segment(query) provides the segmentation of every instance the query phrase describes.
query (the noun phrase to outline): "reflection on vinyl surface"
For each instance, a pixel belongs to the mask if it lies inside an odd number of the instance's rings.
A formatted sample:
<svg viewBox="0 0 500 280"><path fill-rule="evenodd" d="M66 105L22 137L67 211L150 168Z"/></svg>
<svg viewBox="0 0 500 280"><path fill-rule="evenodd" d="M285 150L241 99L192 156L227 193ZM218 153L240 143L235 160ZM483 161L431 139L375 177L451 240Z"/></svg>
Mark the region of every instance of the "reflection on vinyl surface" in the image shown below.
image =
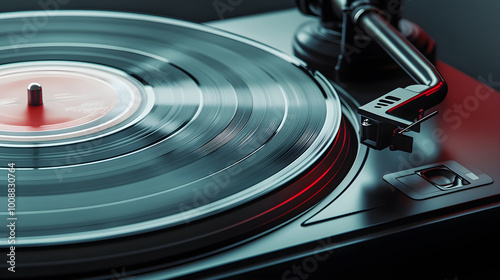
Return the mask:
<svg viewBox="0 0 500 280"><path fill-rule="evenodd" d="M62 12L51 17L49 23L27 42L13 46L4 40L0 49L0 64L12 65L36 63L86 63L114 69L129 75L128 79L139 89L141 102L135 112L119 123L96 132L63 139L18 142L0 141L0 167L14 160L18 169L18 213L24 221L18 237L20 245L48 245L75 243L123 236L181 225L237 206L275 190L306 170L329 148L339 129L341 121L340 103L332 87L318 87L321 79L303 70L301 64L266 47L197 25L150 17L108 13ZM2 15L1 35L17 32L23 25L22 18L33 14ZM78 132L83 126L68 128ZM20 94L25 95L25 88L20 88Z"/></svg>

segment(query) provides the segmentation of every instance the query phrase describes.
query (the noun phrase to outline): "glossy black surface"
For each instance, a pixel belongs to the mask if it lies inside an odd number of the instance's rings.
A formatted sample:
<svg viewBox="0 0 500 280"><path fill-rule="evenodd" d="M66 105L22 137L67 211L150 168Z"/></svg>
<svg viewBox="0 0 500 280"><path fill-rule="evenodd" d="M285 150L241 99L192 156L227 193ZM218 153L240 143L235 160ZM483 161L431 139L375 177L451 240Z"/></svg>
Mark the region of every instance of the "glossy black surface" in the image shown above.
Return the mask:
<svg viewBox="0 0 500 280"><path fill-rule="evenodd" d="M314 208L281 227L247 243L206 258L141 275L145 279L164 279L170 277L198 278L229 277L236 279L272 278L277 279L354 279L360 276L378 278L382 276L398 279L453 279L458 275L466 275L462 279L478 279L477 274L494 278L496 258L491 256L499 247L497 218L500 214L499 201L500 131L498 127L500 97L498 92L442 63L438 63L438 68L449 82L450 94L439 107L440 114L422 126L421 134L416 139L416 148L412 154L389 151L368 151L366 147L361 147L353 168L342 185ZM453 159L470 170L478 169L494 179L493 184L420 200L415 200L385 182L382 177L386 174ZM492 14L492 6L472 4L468 9L450 1L440 9L430 11L429 6L435 1L410 1L409 5L423 5L421 13L411 17L420 24L430 20L425 15L432 15L437 22L425 30L432 35L439 34L436 39L444 55L468 48L462 46L485 46L490 38L481 34L492 33L490 27L470 35L479 40L472 43L460 32L448 32L450 27L443 23L443 12L461 24L472 27ZM262 41L286 52L290 52L293 35L299 24L309 20L293 10L269 15L218 24L222 28ZM345 83L337 88L344 100L344 110L358 130L358 119L350 111L359 105L347 95L352 95L361 103L369 101L390 89L412 83L403 73L369 82ZM480 68L478 73L488 85L494 86L498 63L494 55L484 63L494 66L486 73ZM127 271L127 267L116 263L116 268L107 275L111 277L117 272ZM461 66L458 70L469 71L476 64L472 61ZM485 54L465 51L461 53L464 57ZM480 19L478 14L470 13L471 9L480 9L484 19ZM458 61L464 61L463 57L451 57L447 62ZM478 20L462 21L464 15ZM441 45L449 37L452 45ZM497 53L496 48L485 53Z"/></svg>

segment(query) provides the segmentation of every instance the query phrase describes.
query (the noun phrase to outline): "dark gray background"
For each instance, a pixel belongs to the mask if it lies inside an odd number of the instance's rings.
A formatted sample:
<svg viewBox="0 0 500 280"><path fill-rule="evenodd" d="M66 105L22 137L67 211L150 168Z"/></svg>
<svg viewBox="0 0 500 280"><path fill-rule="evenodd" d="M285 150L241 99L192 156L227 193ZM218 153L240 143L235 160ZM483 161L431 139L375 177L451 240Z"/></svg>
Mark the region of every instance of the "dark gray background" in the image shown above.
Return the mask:
<svg viewBox="0 0 500 280"><path fill-rule="evenodd" d="M496 89L500 88L500 0L482 0L478 1L462 0L405 0L403 13L407 18L416 22L432 37L438 42L438 58L475 78L491 76L496 83Z"/></svg>
<svg viewBox="0 0 500 280"><path fill-rule="evenodd" d="M57 3L61 9L81 9L108 10L132 12L142 13L172 17L193 21L201 21L218 20L222 11L227 10L221 15L226 18L245 15L286 8L295 6L295 0L138 0L78 0L13 0L9 1L3 1L0 5L0 12L24 10L37 10L44 9L40 6L46 6L50 3Z"/></svg>
<svg viewBox="0 0 500 280"><path fill-rule="evenodd" d="M475 78L491 76L495 80L500 82L500 17L498 13L500 9L500 0L483 0L479 1L461 0L404 0L404 15L422 26L438 43L438 55L440 59ZM39 10L50 3L66 3L57 5L62 9L91 9L124 11L160 15L201 22L245 15L294 7L294 0L165 0L143 0L139 1L125 0L119 1L89 0L24 0L20 1L2 1L0 12L24 10ZM54 9L54 5L50 5L49 9Z"/></svg>

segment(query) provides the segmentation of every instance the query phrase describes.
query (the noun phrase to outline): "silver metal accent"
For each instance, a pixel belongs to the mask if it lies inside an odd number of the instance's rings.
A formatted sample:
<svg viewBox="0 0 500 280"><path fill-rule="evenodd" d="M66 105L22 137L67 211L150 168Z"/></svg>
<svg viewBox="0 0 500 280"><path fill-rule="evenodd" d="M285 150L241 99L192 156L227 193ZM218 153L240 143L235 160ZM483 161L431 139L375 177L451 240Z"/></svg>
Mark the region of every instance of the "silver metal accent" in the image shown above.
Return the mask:
<svg viewBox="0 0 500 280"><path fill-rule="evenodd" d="M370 120L368 119L364 119L362 123L362 126L369 126L370 124Z"/></svg>
<svg viewBox="0 0 500 280"><path fill-rule="evenodd" d="M43 105L43 101L42 86L35 82L29 84L27 89L28 91L28 105L33 106L39 106Z"/></svg>
<svg viewBox="0 0 500 280"><path fill-rule="evenodd" d="M30 91L34 91L41 90L42 86L41 88L41 85L35 82L36 83L32 83L28 85L28 90Z"/></svg>
<svg viewBox="0 0 500 280"><path fill-rule="evenodd" d="M352 16L352 22L353 20L354 24L358 24L360 18L367 12L375 12L382 16L382 17L387 18L387 15L381 10L369 5L359 7L354 13Z"/></svg>

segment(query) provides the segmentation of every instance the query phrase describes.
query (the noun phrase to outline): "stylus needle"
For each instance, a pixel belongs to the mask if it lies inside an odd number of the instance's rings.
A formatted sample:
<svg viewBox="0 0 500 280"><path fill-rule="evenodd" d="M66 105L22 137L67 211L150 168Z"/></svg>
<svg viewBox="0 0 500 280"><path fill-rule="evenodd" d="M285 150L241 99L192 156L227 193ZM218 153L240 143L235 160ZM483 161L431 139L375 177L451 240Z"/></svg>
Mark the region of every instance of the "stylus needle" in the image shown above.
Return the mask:
<svg viewBox="0 0 500 280"><path fill-rule="evenodd" d="M401 134L408 131L409 130L414 126L425 121L438 114L438 111L435 111L423 117L411 124L407 127L397 132L400 134Z"/></svg>

